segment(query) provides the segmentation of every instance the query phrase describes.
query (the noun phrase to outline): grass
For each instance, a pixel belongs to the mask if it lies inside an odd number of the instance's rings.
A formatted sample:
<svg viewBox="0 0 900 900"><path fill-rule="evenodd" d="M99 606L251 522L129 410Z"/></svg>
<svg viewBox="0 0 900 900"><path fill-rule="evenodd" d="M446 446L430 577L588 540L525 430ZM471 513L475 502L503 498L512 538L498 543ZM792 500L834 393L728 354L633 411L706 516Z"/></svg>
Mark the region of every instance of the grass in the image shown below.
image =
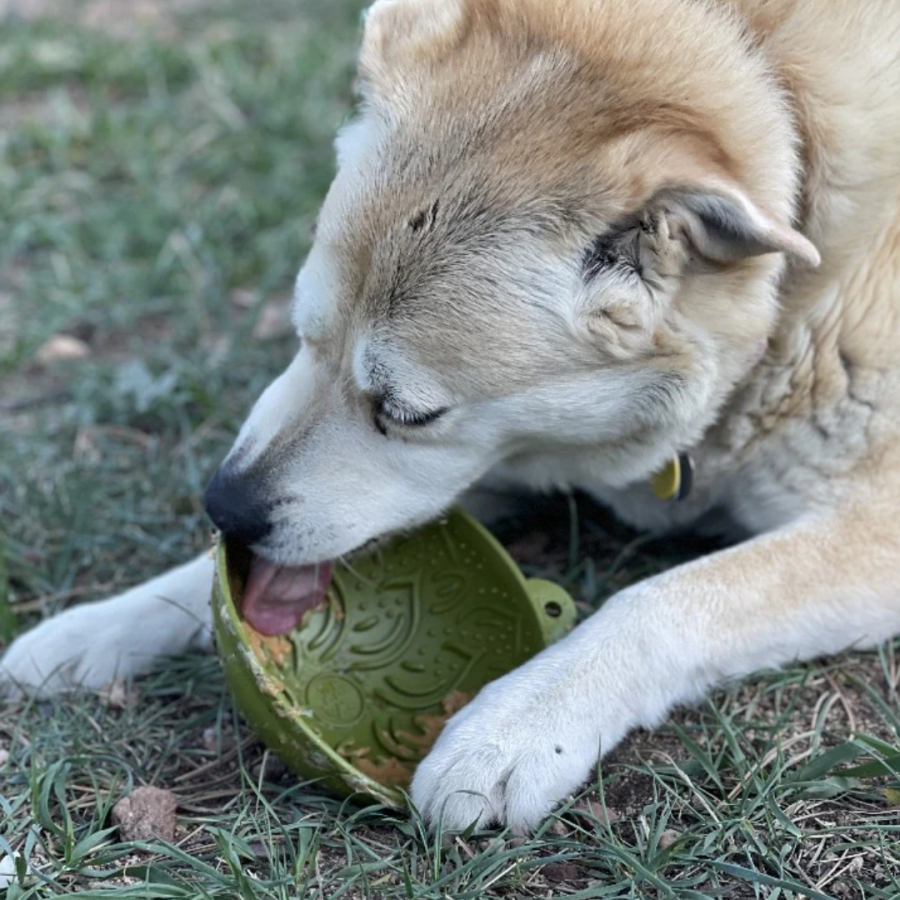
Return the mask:
<svg viewBox="0 0 900 900"><path fill-rule="evenodd" d="M60 6L47 19L7 18L0 25L0 642L20 628L71 603L100 597L189 557L208 537L198 497L252 399L290 355L291 338L253 338L262 309L275 308L288 291L331 171L330 138L348 112L358 5L345 0L204 5L173 1L140 6L160 13L143 29L130 5L114 5L105 22L96 3ZM118 695L23 703L0 701L0 857L15 850L27 866L5 891L8 900L78 893L84 897L324 898L751 897L900 897L899 659L892 647L759 677L676 716L653 734L637 734L606 760L584 795L573 799L529 841L473 833L446 843L424 834L415 816L342 804L291 778L235 717L212 657L185 658ZM527 571L555 578L571 589L586 613L623 585L697 552L690 544L651 545L617 527L585 500L560 500L530 523L512 523L503 536ZM173 845L121 843L108 818L113 803L138 783L170 788L180 798L179 829ZM70 363L37 364L38 349L60 332L82 339L90 356Z"/></svg>

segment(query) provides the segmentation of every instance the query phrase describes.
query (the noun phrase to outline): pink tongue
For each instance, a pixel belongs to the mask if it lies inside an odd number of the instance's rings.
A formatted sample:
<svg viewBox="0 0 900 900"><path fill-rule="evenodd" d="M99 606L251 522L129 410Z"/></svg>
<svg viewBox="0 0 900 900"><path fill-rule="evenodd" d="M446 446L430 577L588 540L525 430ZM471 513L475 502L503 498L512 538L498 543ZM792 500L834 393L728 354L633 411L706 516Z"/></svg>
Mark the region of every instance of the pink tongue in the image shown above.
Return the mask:
<svg viewBox="0 0 900 900"><path fill-rule="evenodd" d="M245 619L257 632L269 636L287 633L298 625L307 611L322 605L326 602L326 593L331 581L331 566L327 563L310 566L287 567L279 566L254 556L251 563L243 597L242 611Z"/></svg>

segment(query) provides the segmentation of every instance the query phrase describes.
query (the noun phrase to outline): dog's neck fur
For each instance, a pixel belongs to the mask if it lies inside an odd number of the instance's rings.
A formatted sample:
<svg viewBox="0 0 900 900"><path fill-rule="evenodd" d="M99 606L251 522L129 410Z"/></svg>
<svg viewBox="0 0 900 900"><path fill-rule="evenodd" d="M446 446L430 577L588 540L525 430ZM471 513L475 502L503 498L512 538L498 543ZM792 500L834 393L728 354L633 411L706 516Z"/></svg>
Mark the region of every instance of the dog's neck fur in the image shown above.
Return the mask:
<svg viewBox="0 0 900 900"><path fill-rule="evenodd" d="M731 403L732 415L745 416L751 408L771 424L761 432L771 431L776 421L798 413L803 405L820 411L845 399L853 374L896 368L895 348L900 337L900 324L886 309L894 303L899 278L895 260L900 242L897 187L900 159L896 149L900 134L900 79L890 54L875 64L868 83L873 93L868 104L859 104L853 75L864 57L884 43L880 35L900 29L900 10L888 0L865 5L844 4L833 13L846 18L846 27L807 28L816 6L808 0L774 0L763 5L749 0L732 0L756 45L786 89L801 145L800 225L821 251L823 263L816 271L797 268L786 272L781 292L782 311L767 354Z"/></svg>

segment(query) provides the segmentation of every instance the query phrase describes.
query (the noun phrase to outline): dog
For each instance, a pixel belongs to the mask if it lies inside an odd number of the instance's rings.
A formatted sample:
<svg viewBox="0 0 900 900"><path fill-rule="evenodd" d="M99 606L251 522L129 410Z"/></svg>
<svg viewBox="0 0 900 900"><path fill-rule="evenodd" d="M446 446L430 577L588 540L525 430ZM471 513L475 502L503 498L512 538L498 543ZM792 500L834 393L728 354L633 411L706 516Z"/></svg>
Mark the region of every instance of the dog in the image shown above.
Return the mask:
<svg viewBox="0 0 900 900"><path fill-rule="evenodd" d="M478 509L519 490L585 490L636 527L660 533L690 526L730 530L741 542L627 588L556 645L487 687L451 719L415 775L411 797L425 818L451 828L497 823L524 832L539 823L631 728L656 725L675 705L696 701L717 684L766 668L881 642L900 632L900 414L900 6L889 0L378 0L366 14L359 69L360 111L336 140L337 173L321 210L314 245L297 279L294 318L301 348L284 373L262 394L205 494L206 507L221 533L248 543L255 555L243 613L265 634L289 630L328 587L329 561L437 517L461 497ZM113 599L70 609L18 638L1 662L6 687L50 693L146 672L166 656L209 645L212 563L206 555ZM681 499L659 499L651 485L662 472Z"/></svg>

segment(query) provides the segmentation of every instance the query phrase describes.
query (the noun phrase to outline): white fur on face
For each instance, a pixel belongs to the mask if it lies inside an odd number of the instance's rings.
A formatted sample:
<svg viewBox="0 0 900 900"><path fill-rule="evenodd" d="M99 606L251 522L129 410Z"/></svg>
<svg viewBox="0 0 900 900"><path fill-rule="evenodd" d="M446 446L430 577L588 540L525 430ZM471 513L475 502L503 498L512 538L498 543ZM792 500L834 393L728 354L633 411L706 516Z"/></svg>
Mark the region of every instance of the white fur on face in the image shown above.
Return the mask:
<svg viewBox="0 0 900 900"><path fill-rule="evenodd" d="M289 433L294 426L299 424L306 409L311 402L316 388L316 376L312 354L307 350L301 350L284 373L269 385L257 401L240 431L226 462L233 461L241 468L246 469L251 465L282 435Z"/></svg>
<svg viewBox="0 0 900 900"><path fill-rule="evenodd" d="M324 335L333 324L335 306L334 298L338 296L340 285L336 264L330 260L324 250L314 247L297 276L293 296L292 319L295 328L301 337L305 337L315 340Z"/></svg>
<svg viewBox="0 0 900 900"><path fill-rule="evenodd" d="M364 114L344 125L334 141L339 176L335 178L319 222L319 236L298 274L294 288L292 320L300 336L318 340L333 326L337 303L343 289L340 262L334 258L326 245L336 232L334 221L343 217L332 213L336 206L340 212L352 209L354 197L365 193L365 171L376 155L380 134L378 122L373 115Z"/></svg>
<svg viewBox="0 0 900 900"><path fill-rule="evenodd" d="M362 115L344 124L335 140L334 144L338 169L358 168L361 161L370 153L377 142L378 136L378 129L376 120L372 116Z"/></svg>
<svg viewBox="0 0 900 900"><path fill-rule="evenodd" d="M297 564L331 559L347 553L371 539L430 520L445 509L493 462L489 447L468 447L423 441L404 441L399 433L381 434L364 399L342 391L340 381L326 364L318 362L310 347L303 347L286 371L263 393L243 427L229 459L238 472L253 465L263 472L267 502L273 507L273 529L265 541L254 549L277 562Z"/></svg>

